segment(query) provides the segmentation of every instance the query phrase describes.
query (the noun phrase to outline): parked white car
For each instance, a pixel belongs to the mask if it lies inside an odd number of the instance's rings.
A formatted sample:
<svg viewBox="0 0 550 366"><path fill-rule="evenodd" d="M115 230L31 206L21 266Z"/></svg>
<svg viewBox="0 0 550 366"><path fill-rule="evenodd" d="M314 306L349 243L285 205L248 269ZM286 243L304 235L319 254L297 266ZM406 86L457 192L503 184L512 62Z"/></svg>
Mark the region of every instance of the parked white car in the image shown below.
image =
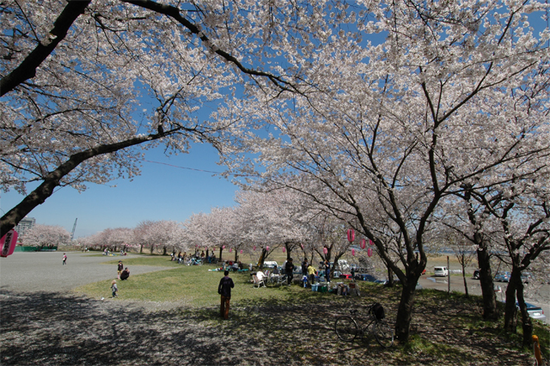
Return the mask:
<svg viewBox="0 0 550 366"><path fill-rule="evenodd" d="M263 263L263 267L266 268L276 268L278 265L279 264L275 261L266 261Z"/></svg>
<svg viewBox="0 0 550 366"><path fill-rule="evenodd" d="M434 276L437 277L444 277L448 276L448 271L447 267L443 266L435 266L434 269Z"/></svg>
<svg viewBox="0 0 550 366"><path fill-rule="evenodd" d="M339 259L337 263L338 263L338 269L343 272L349 272L350 268L350 266L347 261L348 260Z"/></svg>

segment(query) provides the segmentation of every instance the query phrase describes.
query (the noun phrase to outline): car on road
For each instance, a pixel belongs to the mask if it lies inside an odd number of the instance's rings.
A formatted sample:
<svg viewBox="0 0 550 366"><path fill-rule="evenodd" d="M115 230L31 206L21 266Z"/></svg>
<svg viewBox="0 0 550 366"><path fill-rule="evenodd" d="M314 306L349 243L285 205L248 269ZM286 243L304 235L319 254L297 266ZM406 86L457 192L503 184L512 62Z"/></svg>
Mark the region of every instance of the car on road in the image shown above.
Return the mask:
<svg viewBox="0 0 550 366"><path fill-rule="evenodd" d="M447 267L443 266L435 266L434 269L434 277L444 277L448 276L448 271Z"/></svg>
<svg viewBox="0 0 550 366"><path fill-rule="evenodd" d="M358 280L372 282L376 282L377 280L378 279L374 276L370 274L356 274L355 277L356 280Z"/></svg>
<svg viewBox="0 0 550 366"><path fill-rule="evenodd" d="M473 279L477 279L478 281L480 278L480 270L478 269L476 269L473 274Z"/></svg>
<svg viewBox="0 0 550 366"><path fill-rule="evenodd" d="M542 308L535 305L529 303L525 303L527 310L528 313L531 318L540 320L545 321L546 317ZM517 307L519 308L518 304L516 303Z"/></svg>
<svg viewBox="0 0 550 366"><path fill-rule="evenodd" d="M509 282L510 278L510 272L506 271L500 271L495 274L494 280L498 282Z"/></svg>

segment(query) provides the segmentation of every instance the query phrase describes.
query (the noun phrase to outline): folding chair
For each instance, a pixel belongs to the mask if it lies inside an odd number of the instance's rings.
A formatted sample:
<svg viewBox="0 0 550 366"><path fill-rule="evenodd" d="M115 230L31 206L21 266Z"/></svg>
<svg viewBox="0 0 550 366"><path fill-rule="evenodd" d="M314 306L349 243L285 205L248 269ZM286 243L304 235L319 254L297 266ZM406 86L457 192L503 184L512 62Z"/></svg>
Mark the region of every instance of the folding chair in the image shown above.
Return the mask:
<svg viewBox="0 0 550 366"><path fill-rule="evenodd" d="M260 280L256 274L254 275L253 276L253 283L255 288L266 287L266 286L265 282L263 278Z"/></svg>

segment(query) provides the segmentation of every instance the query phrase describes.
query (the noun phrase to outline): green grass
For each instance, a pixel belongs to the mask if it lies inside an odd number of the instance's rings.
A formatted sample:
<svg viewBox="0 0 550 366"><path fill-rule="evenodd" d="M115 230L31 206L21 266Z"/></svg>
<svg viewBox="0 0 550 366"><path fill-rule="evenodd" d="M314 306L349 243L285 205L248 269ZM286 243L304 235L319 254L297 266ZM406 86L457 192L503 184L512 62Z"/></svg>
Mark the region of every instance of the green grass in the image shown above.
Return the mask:
<svg viewBox="0 0 550 366"><path fill-rule="evenodd" d="M194 266L185 266L172 262L165 257L143 257L123 260L124 265L130 267L137 265L150 265L171 267L175 268L166 270L137 275L131 275L127 281L117 281L119 292L119 300L133 300L162 302L167 301L176 302L193 307L216 306L219 302L219 296L217 292L219 281L223 276L223 272L217 271L208 271L216 267L210 265ZM298 286L256 289L252 286L250 273L235 273L230 274L236 286L232 291L232 303L237 303L244 300L287 300L295 298L305 300L313 297L325 296L327 295L304 290ZM111 279L77 287L74 292L93 298L110 297ZM118 263L119 258L104 263L110 265Z"/></svg>

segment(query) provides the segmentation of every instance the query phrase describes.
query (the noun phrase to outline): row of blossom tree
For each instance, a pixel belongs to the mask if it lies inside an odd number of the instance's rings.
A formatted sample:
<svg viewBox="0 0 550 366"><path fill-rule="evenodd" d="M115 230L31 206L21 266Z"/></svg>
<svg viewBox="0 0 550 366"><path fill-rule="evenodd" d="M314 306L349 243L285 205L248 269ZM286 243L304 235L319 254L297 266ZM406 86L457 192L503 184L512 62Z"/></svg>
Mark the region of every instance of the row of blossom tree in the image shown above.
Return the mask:
<svg viewBox="0 0 550 366"><path fill-rule="evenodd" d="M184 251L192 254L197 251L219 250L218 258L232 256L236 262L243 253L258 259L259 267L275 251L282 251L297 258L307 258L310 263L327 260L335 263L344 255L356 255L364 260L367 252L358 250L374 243L360 236L353 238L345 234L355 218L337 220L333 212L327 212L326 207L314 202L305 195L289 189L280 188L261 191L257 189L240 191L236 199L238 206L231 208L213 208L210 213L193 214L184 224L174 221L146 221L131 229L126 228L108 229L87 238L79 239L80 246L98 250L104 249L143 252L144 248L151 253L166 254L170 252ZM431 225L427 241L434 251L443 246L452 248L464 256L468 252L478 253L479 264L487 266L486 270L491 274L491 262L483 263L485 257L497 259L494 263L501 267L512 268L512 276L519 267L514 262L521 256L523 267L519 269L520 273L530 267L538 280L534 283L547 282L550 255L540 255L548 246L542 221L546 214L537 211L530 197L521 197L529 202L528 206L518 204L519 195L513 202L524 211L510 216L517 217L518 222L485 213L482 225L476 228L470 220L477 216L474 207L452 200L443 201L441 208L446 204L451 205ZM67 242L70 234L62 228L38 225L22 238L26 244L44 246ZM392 263L384 262L389 279L393 278L392 266L401 261L406 254L398 230L391 235L395 238L384 247L385 255ZM535 243L524 239L522 251L509 245L512 238L522 235L522 229L533 233ZM523 297L523 283L520 278L519 283L510 282L508 288L513 288ZM512 236L502 227L517 226ZM390 226L371 227L375 231L391 230ZM489 300L494 299L494 292L491 287ZM528 328L531 322L524 321L524 326ZM492 276L488 275L492 287Z"/></svg>

